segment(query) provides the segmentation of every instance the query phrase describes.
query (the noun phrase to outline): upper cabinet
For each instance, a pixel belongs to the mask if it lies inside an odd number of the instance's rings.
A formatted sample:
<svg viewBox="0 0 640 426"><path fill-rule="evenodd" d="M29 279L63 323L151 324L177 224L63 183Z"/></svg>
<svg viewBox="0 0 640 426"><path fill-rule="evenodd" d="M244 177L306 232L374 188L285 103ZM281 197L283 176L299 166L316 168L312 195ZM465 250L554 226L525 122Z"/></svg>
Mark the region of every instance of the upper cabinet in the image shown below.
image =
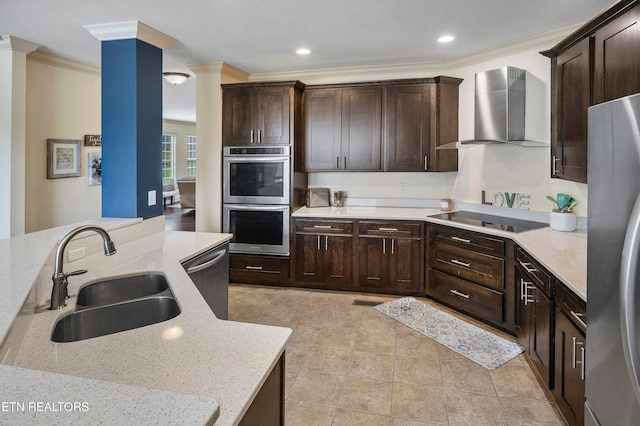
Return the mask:
<svg viewBox="0 0 640 426"><path fill-rule="evenodd" d="M621 0L606 11L596 17L551 49L540 53L551 59L551 177L587 183L588 144L587 127L587 108L592 105L640 92L640 7L637 0Z"/></svg>
<svg viewBox="0 0 640 426"><path fill-rule="evenodd" d="M293 141L296 115L303 85L299 82L290 82L223 84L222 140L224 146L239 146L256 144L269 145L288 145Z"/></svg>
<svg viewBox="0 0 640 426"><path fill-rule="evenodd" d="M457 171L457 150L436 151L436 146L458 140L458 87L462 80L448 77L438 77L423 79L399 80L343 85L308 86L304 93L306 164L306 171Z"/></svg>
<svg viewBox="0 0 640 426"><path fill-rule="evenodd" d="M381 163L382 88L377 86L364 86L344 87L327 86L306 89L304 94L306 171L381 171Z"/></svg>

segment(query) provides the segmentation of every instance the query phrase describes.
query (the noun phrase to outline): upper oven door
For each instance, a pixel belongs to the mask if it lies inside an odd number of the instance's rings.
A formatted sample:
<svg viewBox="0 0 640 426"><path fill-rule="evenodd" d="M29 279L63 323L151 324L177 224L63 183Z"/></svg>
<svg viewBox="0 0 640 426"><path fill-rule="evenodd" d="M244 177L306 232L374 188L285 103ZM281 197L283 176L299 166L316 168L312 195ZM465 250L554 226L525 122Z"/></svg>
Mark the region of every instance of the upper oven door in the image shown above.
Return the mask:
<svg viewBox="0 0 640 426"><path fill-rule="evenodd" d="M279 204L288 205L290 201L290 157L284 156L263 157L259 156L240 156L236 157L224 157L224 182L223 187L225 203Z"/></svg>

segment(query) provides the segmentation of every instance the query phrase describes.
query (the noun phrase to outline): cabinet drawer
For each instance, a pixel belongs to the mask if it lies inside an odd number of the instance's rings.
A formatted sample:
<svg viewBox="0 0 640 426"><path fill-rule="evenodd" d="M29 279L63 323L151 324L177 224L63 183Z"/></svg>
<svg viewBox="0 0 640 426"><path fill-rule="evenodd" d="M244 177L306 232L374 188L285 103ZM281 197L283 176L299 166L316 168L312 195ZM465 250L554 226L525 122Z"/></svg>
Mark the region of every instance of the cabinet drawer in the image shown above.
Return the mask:
<svg viewBox="0 0 640 426"><path fill-rule="evenodd" d="M502 323L503 314L502 293L486 288L452 276L434 269L429 269L429 281L427 285L427 293L437 299L457 309L477 316L488 321L498 324Z"/></svg>
<svg viewBox="0 0 640 426"><path fill-rule="evenodd" d="M543 267L523 250L521 248L517 248L516 253L516 265L520 266L526 274L545 295L550 298L552 297L551 276Z"/></svg>
<svg viewBox="0 0 640 426"><path fill-rule="evenodd" d="M265 283L287 285L289 278L289 257L263 256L232 254L230 256L230 281L238 283Z"/></svg>
<svg viewBox="0 0 640 426"><path fill-rule="evenodd" d="M577 327L581 329L583 333L586 333L586 324L587 320L586 313L586 302L581 299L563 285L557 283L555 300L557 309L560 309Z"/></svg>
<svg viewBox="0 0 640 426"><path fill-rule="evenodd" d="M430 239L435 241L449 244L490 255L500 257L504 256L505 248L504 240L500 238L492 236L454 228L430 225Z"/></svg>
<svg viewBox="0 0 640 426"><path fill-rule="evenodd" d="M422 234L422 224L420 223L399 221L365 221L361 220L359 223L359 231L360 235L366 235L385 236L411 238L411 237L420 238Z"/></svg>
<svg viewBox="0 0 640 426"><path fill-rule="evenodd" d="M353 234L353 221L318 220L318 219L309 220L301 219L296 219L295 224L296 232L303 233L339 234Z"/></svg>
<svg viewBox="0 0 640 426"><path fill-rule="evenodd" d="M484 285L498 291L503 291L504 261L502 258L498 258L464 249L456 246L437 242L431 243L429 253L430 258L429 263L431 267L448 273L452 275Z"/></svg>

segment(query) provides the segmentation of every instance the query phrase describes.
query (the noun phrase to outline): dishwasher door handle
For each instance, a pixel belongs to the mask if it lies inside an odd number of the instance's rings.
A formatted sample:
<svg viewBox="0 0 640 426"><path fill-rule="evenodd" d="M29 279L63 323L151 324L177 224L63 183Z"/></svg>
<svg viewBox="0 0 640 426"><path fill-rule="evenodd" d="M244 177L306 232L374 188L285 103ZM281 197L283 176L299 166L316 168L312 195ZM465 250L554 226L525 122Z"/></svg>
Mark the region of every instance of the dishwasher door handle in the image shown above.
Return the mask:
<svg viewBox="0 0 640 426"><path fill-rule="evenodd" d="M218 262L223 258L226 253L227 249L224 249L219 252L215 257L208 261L198 265L192 266L187 269L187 273L190 274L196 273L212 266Z"/></svg>

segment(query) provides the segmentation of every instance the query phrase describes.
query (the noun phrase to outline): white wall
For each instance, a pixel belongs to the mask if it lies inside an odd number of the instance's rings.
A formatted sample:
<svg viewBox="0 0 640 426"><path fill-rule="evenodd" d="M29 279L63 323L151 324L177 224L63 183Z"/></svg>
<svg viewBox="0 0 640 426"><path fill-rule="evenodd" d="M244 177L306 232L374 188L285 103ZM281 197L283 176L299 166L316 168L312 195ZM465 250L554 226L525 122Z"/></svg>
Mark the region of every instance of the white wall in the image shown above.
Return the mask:
<svg viewBox="0 0 640 426"><path fill-rule="evenodd" d="M101 186L88 186L87 155L89 151L100 151L100 148L84 147L84 134L101 134L101 81L100 70L37 52L27 56L26 139L26 169L25 232L31 232L62 225L101 217ZM77 177L54 179L47 179L47 139L82 140L81 163L82 176Z"/></svg>

